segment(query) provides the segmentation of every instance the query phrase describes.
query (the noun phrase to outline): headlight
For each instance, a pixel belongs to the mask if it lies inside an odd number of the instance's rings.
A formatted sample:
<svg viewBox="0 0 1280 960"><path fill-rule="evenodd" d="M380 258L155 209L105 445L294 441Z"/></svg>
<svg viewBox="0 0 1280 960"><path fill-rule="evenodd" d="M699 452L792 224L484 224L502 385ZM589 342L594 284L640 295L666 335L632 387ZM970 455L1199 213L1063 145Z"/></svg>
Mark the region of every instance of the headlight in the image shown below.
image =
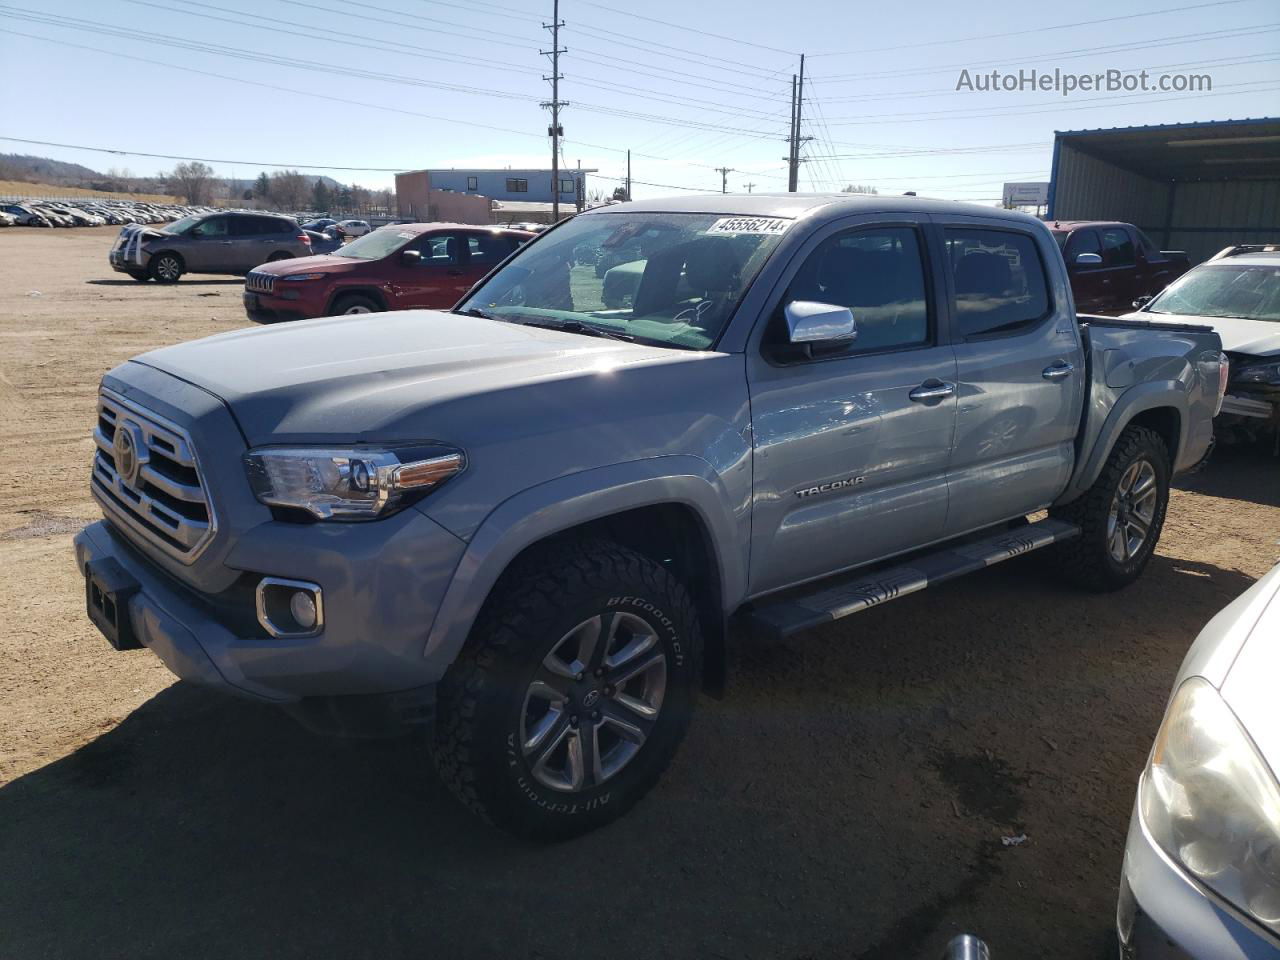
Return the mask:
<svg viewBox="0 0 1280 960"><path fill-rule="evenodd" d="M321 449L317 448L262 448L248 452L244 459L250 486L259 501L268 505L301 509L321 520L368 520L392 514L465 468L465 456L461 450L437 444L394 449L380 448Z"/></svg>
<svg viewBox="0 0 1280 960"><path fill-rule="evenodd" d="M1178 689L1165 716L1140 791L1142 818L1157 844L1196 879L1276 933L1280 933L1280 786L1217 690L1201 678L1191 678Z"/></svg>
<svg viewBox="0 0 1280 960"><path fill-rule="evenodd" d="M285 281L308 281L322 279L326 275L319 273L311 273L309 274L301 274L284 276L281 279Z"/></svg>
<svg viewBox="0 0 1280 960"><path fill-rule="evenodd" d="M1243 385L1272 386L1280 386L1280 362L1269 362L1240 367L1237 369L1231 382Z"/></svg>

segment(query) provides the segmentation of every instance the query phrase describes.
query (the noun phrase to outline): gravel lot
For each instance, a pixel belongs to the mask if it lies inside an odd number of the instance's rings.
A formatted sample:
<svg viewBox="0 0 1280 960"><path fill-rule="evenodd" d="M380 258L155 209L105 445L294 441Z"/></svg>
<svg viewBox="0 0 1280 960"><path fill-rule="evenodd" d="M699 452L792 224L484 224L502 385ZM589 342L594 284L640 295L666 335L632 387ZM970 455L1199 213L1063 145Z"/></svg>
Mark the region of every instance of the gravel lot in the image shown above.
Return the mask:
<svg viewBox="0 0 1280 960"><path fill-rule="evenodd" d="M0 865L0 958L485 957L933 958L952 933L968 929L989 939L995 959L1109 956L1115 887L1134 788L1179 660L1203 623L1276 561L1280 534L1280 462L1261 452L1226 451L1174 494L1161 548L1143 580L1120 595L1090 596L1056 583L1052 568L1029 557L774 645L741 641L726 700L704 699L689 739L661 786L621 823L551 850L518 844L476 823L447 796L417 743L322 740L299 729L284 714L177 684L149 653L114 654L83 617L83 586L71 560L70 535L97 513L86 489L95 385L102 372L143 349L243 326L238 278L191 278L169 288L122 279L105 264L115 230L0 230L0 423L6 455L0 490ZM1000 837L1026 833L1026 845L1005 848Z"/></svg>

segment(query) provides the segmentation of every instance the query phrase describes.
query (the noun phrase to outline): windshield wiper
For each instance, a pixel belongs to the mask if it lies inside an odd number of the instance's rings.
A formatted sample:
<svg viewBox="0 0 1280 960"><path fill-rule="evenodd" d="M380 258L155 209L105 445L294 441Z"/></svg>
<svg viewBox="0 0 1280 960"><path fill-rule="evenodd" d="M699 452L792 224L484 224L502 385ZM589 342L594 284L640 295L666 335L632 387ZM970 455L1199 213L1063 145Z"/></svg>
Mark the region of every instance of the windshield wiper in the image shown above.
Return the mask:
<svg viewBox="0 0 1280 960"><path fill-rule="evenodd" d="M464 310L454 311L456 313L463 315L491 320L498 319L477 308L468 308Z"/></svg>
<svg viewBox="0 0 1280 960"><path fill-rule="evenodd" d="M630 335L613 331L577 320L554 321L540 318L535 320L514 320L513 322L523 325L600 337L625 342L635 342L636 338Z"/></svg>

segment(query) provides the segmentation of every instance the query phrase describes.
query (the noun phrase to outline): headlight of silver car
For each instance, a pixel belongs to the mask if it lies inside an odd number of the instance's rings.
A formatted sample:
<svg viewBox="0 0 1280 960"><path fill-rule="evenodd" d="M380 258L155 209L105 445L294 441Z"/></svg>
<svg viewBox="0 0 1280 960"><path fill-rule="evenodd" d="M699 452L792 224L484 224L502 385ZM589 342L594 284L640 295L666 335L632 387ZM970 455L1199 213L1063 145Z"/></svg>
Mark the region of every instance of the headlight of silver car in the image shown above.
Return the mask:
<svg viewBox="0 0 1280 960"><path fill-rule="evenodd" d="M463 451L435 443L402 448L259 448L246 454L244 460L250 485L258 500L267 505L304 510L317 519L352 521L374 519L392 514L461 471L466 466Z"/></svg>
<svg viewBox="0 0 1280 960"><path fill-rule="evenodd" d="M1143 822L1158 845L1197 880L1275 932L1280 934L1280 788L1269 768L1218 692L1202 678L1192 678L1181 685L1168 708L1141 786L1140 799Z"/></svg>
<svg viewBox="0 0 1280 960"><path fill-rule="evenodd" d="M1258 363L1240 367L1236 371L1232 382L1241 385L1274 386L1280 386L1280 362L1270 362L1268 363Z"/></svg>

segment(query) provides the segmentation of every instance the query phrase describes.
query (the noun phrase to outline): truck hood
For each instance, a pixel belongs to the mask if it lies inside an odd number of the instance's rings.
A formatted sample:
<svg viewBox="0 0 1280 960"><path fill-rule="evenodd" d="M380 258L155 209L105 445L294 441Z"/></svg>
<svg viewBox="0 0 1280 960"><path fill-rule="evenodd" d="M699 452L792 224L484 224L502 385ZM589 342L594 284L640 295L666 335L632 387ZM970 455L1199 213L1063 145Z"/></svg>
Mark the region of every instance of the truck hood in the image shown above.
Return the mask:
<svg viewBox="0 0 1280 960"><path fill-rule="evenodd" d="M1145 322L1165 322L1199 324L1213 327L1220 336L1224 351L1263 357L1280 354L1280 322L1236 318L1172 315L1140 311L1124 315L1122 319Z"/></svg>
<svg viewBox="0 0 1280 960"><path fill-rule="evenodd" d="M335 317L232 332L145 353L134 361L168 373L216 395L230 407L250 445L289 442L379 442L454 438L437 433L467 420L468 398L493 395L506 392L515 397L534 384L614 375L626 368L696 361L708 353L646 346L435 311L399 311L391 313ZM525 414L515 405L506 414L516 420Z"/></svg>

